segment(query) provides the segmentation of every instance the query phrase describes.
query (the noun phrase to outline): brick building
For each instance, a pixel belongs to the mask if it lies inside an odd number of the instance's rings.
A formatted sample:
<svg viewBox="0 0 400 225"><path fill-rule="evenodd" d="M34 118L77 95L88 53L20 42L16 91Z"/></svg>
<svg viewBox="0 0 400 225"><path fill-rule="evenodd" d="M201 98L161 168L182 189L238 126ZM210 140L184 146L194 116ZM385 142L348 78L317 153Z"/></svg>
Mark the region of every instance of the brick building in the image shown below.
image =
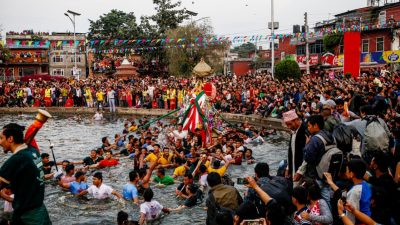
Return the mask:
<svg viewBox="0 0 400 225"><path fill-rule="evenodd" d="M21 33L17 33L11 32L6 34L6 47L10 51L6 61L0 63L0 74L4 78L9 80L13 80L26 75L43 74L47 74L49 71L49 47L45 45L42 37L46 33L34 33L31 31L25 31Z"/></svg>
<svg viewBox="0 0 400 225"><path fill-rule="evenodd" d="M385 51L389 51L400 50L400 31L399 27L400 23L400 2L397 0L393 0L379 6L378 1L368 1L367 7L352 10L335 15L334 19L316 23L314 27L315 34L324 29L338 30L355 26L364 28L361 32L361 43L360 45L361 53L360 57L361 67L369 67L380 66L388 62L379 59ZM311 69L316 70L327 67L343 66L337 63L344 53L343 36L332 53L336 58L336 64L326 65L324 59L326 52L323 41L324 34L310 37L309 41L310 61ZM306 52L304 36L300 35L292 38L284 38L279 40L279 47L275 52L275 60L278 61L288 55L294 55L301 68L305 70L305 58Z"/></svg>
<svg viewBox="0 0 400 225"><path fill-rule="evenodd" d="M6 32L6 44L5 48L8 48L10 53L8 59L3 62L0 62L0 75L9 79L18 79L21 77L29 75L44 74L70 77L73 76L73 68L75 64L73 34L71 33L52 33L38 32L36 33L30 30L19 33L15 32ZM86 51L85 45L86 43L86 38L85 34L76 34L77 54L76 58L77 64L76 76L86 77L87 66Z"/></svg>

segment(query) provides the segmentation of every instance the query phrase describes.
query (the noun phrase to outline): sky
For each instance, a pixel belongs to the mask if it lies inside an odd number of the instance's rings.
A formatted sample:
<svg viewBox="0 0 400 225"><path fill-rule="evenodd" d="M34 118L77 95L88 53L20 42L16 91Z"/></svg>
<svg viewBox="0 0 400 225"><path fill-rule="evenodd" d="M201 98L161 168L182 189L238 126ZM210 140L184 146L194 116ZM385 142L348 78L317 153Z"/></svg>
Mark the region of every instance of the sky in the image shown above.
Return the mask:
<svg viewBox="0 0 400 225"><path fill-rule="evenodd" d="M51 32L60 32L73 31L72 23L64 14L68 9L83 14L76 19L76 32L88 32L89 24L89 19L94 20L98 19L100 15L108 12L112 9L118 9L127 12L134 12L135 16L139 19L141 15L150 15L155 13L154 6L151 0L42 0L38 1L24 0L0 0L0 25L3 30L2 35L4 36L6 31L13 31L20 32L26 29L32 29L36 32L38 31ZM206 17L209 23L213 26L215 35L244 35L267 34L267 24L271 18L271 0L181 0L182 6L191 11L197 12L199 15L191 19L196 20ZM293 24L304 24L304 12L308 12L310 29L317 22L334 18L335 14L366 6L368 0L275 0L275 21L280 22L280 27L276 33L291 33Z"/></svg>

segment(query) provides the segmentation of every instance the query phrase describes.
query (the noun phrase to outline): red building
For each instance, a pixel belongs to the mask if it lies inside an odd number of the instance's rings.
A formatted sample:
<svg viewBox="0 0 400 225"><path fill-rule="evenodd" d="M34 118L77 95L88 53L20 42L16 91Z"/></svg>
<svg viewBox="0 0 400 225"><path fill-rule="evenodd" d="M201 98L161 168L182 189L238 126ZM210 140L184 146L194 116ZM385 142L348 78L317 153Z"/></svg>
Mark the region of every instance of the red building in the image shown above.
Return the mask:
<svg viewBox="0 0 400 225"><path fill-rule="evenodd" d="M253 60L251 59L237 59L230 62L230 69L231 73L233 73L239 76L241 76L246 74L249 72L253 72Z"/></svg>
<svg viewBox="0 0 400 225"><path fill-rule="evenodd" d="M400 23L400 1L393 2L382 5L377 5L372 2L366 7L352 10L335 15L335 19L327 21L320 22L315 25L315 34L324 29L339 30L338 34L343 34L340 30L344 28L356 27L363 27L361 34L361 53L360 57L361 67L369 67L380 66L387 63L383 60L378 60L380 55L382 55L384 51L400 50L400 44L399 37L400 31L399 27ZM310 65L312 70L317 70L328 67L333 67L338 66L339 56L343 54L343 37L342 37L332 53L336 57L332 65L326 63L325 57L327 52L323 45L324 34L319 35L309 37ZM289 55L294 55L301 68L305 69L305 60L306 50L305 39L303 35L299 35L299 37L289 38L284 38L279 40L279 47L275 51L275 60L276 62Z"/></svg>

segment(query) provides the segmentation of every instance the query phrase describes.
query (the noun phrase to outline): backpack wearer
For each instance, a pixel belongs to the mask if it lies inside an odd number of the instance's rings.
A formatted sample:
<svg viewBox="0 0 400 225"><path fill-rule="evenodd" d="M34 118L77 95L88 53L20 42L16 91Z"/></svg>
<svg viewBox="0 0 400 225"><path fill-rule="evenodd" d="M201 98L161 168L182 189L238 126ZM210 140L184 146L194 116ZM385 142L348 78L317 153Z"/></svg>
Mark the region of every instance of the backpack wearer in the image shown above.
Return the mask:
<svg viewBox="0 0 400 225"><path fill-rule="evenodd" d="M213 194L211 190L208 194L210 205L211 203L211 207L208 208L208 210L215 210L214 217L209 220L207 224L214 225L214 224L216 225L216 222L217 218L225 218L228 216L233 220L235 213L235 211L229 208L221 206L217 203ZM237 194L240 196L239 192L237 190ZM239 205L243 202L238 202L240 203Z"/></svg>
<svg viewBox="0 0 400 225"><path fill-rule="evenodd" d="M337 178L338 178L343 165L344 159L344 155L342 151L338 148L337 148L336 144L328 145L327 146L327 142L324 137L318 134L314 135L321 140L324 144L325 148L325 152L322 156L320 161L316 167L317 174L320 179L324 179L324 177L323 173L328 172L332 175L333 180L337 180Z"/></svg>
<svg viewBox="0 0 400 225"><path fill-rule="evenodd" d="M387 152L389 148L389 136L384 127L376 116L368 116L364 118L367 122L363 140L364 148L364 152L381 151Z"/></svg>

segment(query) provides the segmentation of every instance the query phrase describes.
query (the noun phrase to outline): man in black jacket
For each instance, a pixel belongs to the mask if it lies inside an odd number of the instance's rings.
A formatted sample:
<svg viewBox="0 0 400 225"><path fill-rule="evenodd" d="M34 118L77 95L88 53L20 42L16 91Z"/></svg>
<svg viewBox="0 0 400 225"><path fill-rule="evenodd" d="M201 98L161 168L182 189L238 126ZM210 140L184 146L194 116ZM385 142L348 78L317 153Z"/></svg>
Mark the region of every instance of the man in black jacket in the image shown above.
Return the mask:
<svg viewBox="0 0 400 225"><path fill-rule="evenodd" d="M306 127L298 116L294 110L283 113L283 120L287 127L293 132L291 136L289 144L288 157L288 167L286 177L292 179L296 182L300 180L302 172L297 172L301 166L303 162L303 149L306 144L306 140L307 134Z"/></svg>

